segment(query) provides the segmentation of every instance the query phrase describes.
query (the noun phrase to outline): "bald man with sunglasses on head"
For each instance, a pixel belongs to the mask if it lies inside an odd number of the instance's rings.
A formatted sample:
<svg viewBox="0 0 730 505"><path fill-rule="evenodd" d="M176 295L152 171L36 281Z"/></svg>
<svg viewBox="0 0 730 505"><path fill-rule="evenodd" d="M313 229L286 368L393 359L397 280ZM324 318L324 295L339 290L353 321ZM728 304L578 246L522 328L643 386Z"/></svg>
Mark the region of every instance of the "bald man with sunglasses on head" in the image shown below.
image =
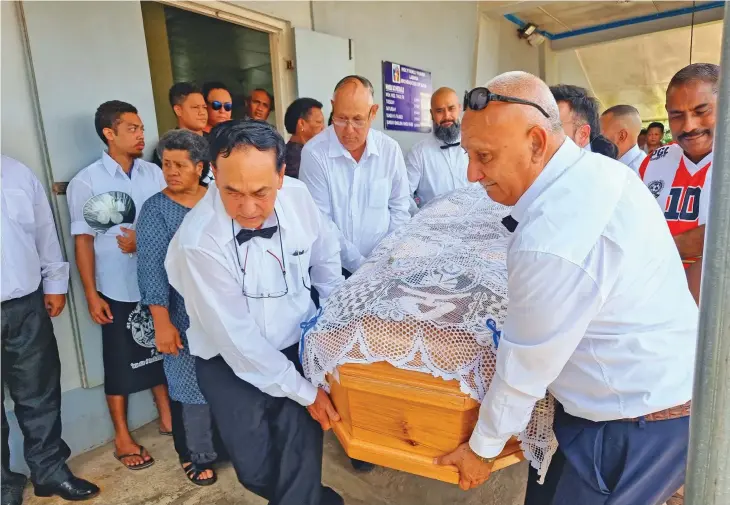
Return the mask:
<svg viewBox="0 0 730 505"><path fill-rule="evenodd" d="M490 199L513 208L502 224L513 234L507 248L509 307L496 354L496 371L481 405L479 419L469 441L435 462L458 467L463 490L478 486L490 476L493 463L511 437L526 429L536 403L549 391L557 401L553 427L564 462L563 467L548 470L547 479L558 479L554 493L541 503L555 505L661 505L684 483L696 341L698 309L687 286L679 254L653 198L629 167L609 158L580 148L563 130L558 106L545 82L526 72L507 72L467 94L461 141L469 156L468 178L483 185Z"/></svg>

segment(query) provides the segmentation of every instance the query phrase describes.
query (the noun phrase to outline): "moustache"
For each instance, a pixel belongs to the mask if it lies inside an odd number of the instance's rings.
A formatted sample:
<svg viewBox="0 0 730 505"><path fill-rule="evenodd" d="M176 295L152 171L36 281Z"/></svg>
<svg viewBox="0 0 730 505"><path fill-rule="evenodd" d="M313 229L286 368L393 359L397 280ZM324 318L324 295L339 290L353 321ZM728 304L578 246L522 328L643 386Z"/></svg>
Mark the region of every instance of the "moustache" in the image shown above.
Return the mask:
<svg viewBox="0 0 730 505"><path fill-rule="evenodd" d="M689 132L685 132L681 134L678 136L678 140L686 140L691 137L696 137L700 136L704 134L711 136L711 131L708 129L696 129Z"/></svg>

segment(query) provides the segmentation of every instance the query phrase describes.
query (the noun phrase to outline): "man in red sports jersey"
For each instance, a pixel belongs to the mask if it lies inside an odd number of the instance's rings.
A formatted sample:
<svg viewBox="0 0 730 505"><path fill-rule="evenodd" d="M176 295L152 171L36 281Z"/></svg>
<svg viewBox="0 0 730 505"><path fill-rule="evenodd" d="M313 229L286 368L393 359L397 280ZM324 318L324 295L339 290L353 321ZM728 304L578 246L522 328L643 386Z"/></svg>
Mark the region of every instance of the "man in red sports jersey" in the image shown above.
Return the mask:
<svg viewBox="0 0 730 505"><path fill-rule="evenodd" d="M717 101L719 84L719 66L707 63L696 63L683 68L670 81L666 95L666 107L671 131L675 142L657 149L643 162L639 172L642 179L657 200L663 211L683 262L686 268L701 259L703 253L705 225L708 215ZM693 291L700 287L694 283ZM696 299L699 293L692 292Z"/></svg>

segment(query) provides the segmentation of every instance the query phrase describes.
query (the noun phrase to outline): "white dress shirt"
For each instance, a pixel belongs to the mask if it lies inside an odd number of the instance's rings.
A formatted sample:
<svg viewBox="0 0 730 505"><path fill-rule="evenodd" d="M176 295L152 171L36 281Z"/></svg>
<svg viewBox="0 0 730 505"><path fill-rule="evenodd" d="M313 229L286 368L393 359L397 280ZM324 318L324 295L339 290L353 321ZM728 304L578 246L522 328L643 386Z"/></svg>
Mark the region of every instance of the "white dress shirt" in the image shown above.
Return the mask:
<svg viewBox="0 0 730 505"><path fill-rule="evenodd" d="M622 163L632 169L635 173L639 174L639 169L642 163L646 157L646 153L639 148L638 145L634 145L631 149L626 152L619 160Z"/></svg>
<svg viewBox="0 0 730 505"><path fill-rule="evenodd" d="M188 213L169 246L165 264L170 284L183 296L191 327L187 331L191 354L207 359L221 355L237 376L272 396L289 398L305 406L312 405L316 396L317 389L297 372L294 366L280 351L297 343L301 334L300 323L314 316L315 308L308 288L314 285L323 301L344 279L341 272L338 239L332 227L320 213L306 187L299 181L286 177L275 204L275 212L264 223L263 228L278 225L278 230L270 239L255 237L239 246L234 236L241 228L227 215L215 184L211 185L203 199ZM286 290L286 295L274 298L253 298L258 296L283 294ZM282 248L285 277L282 271Z"/></svg>
<svg viewBox="0 0 730 505"><path fill-rule="evenodd" d="M416 193L422 206L441 195L470 184L467 178L468 156L461 146L453 146L445 149L441 149L444 143L432 135L426 139L416 144L411 150L405 160L411 196ZM460 142L459 138L456 142Z"/></svg>
<svg viewBox="0 0 730 505"><path fill-rule="evenodd" d="M2 301L19 298L37 291L42 282L43 294L65 294L68 288L69 264L63 258L51 209L42 185L30 169L18 161L2 155L0 167L2 201L1 238Z"/></svg>
<svg viewBox="0 0 730 505"><path fill-rule="evenodd" d="M519 223L509 246L507 259L509 306L497 354L496 373L481 406L479 421L470 441L472 449L485 458L498 455L509 437L522 431L529 421L535 402L549 390L569 414L596 422L637 417L686 403L691 398L698 317L698 309L690 293L677 249L656 203L639 178L617 161L581 150L568 138L513 209L511 215Z"/></svg>
<svg viewBox="0 0 730 505"><path fill-rule="evenodd" d="M166 184L161 170L156 164L139 159L135 160L131 172L131 177L124 172L120 165L105 152L100 159L78 172L69 184L67 191L68 202L71 218L71 235L94 235L96 289L112 300L127 302L138 302L140 298L137 277L137 254L125 254L119 249L116 238L122 234L121 227L130 228L129 224L123 223L110 229L105 233L97 233L86 222L83 215L83 208L87 201L94 196L112 191L119 191L130 195L135 204L137 216L148 198L165 188Z"/></svg>
<svg viewBox="0 0 730 505"><path fill-rule="evenodd" d="M342 266L351 272L356 270L379 242L390 232L404 224L410 219L409 208L410 204L409 187L402 152L396 141L379 131L370 129L366 142L366 148L359 162L355 161L347 150L341 145L332 126L308 142L302 150L299 177L307 186L320 210L333 221L339 231Z"/></svg>

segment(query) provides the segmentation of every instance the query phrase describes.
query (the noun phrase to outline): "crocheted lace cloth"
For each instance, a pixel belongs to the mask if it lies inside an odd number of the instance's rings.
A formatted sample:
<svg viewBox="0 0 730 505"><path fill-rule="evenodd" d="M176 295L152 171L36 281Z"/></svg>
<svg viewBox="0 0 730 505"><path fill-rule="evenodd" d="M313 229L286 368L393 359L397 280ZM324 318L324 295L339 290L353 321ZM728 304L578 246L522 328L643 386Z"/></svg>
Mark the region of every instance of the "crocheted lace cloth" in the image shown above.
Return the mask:
<svg viewBox="0 0 730 505"><path fill-rule="evenodd" d="M464 393L479 401L483 399L495 371L497 345L507 309L507 280L506 257L509 233L500 222L511 210L490 200L481 186L473 186L452 192L432 201L414 216L409 223L385 238L361 267L327 299L317 317L303 327L302 361L306 376L317 386L327 387L326 374L336 374L336 366L348 363L369 363L385 361L398 368L426 373L448 380L458 380ZM528 426L518 437L525 455L543 479L557 444L553 431L554 399L549 395L537 403Z"/></svg>

